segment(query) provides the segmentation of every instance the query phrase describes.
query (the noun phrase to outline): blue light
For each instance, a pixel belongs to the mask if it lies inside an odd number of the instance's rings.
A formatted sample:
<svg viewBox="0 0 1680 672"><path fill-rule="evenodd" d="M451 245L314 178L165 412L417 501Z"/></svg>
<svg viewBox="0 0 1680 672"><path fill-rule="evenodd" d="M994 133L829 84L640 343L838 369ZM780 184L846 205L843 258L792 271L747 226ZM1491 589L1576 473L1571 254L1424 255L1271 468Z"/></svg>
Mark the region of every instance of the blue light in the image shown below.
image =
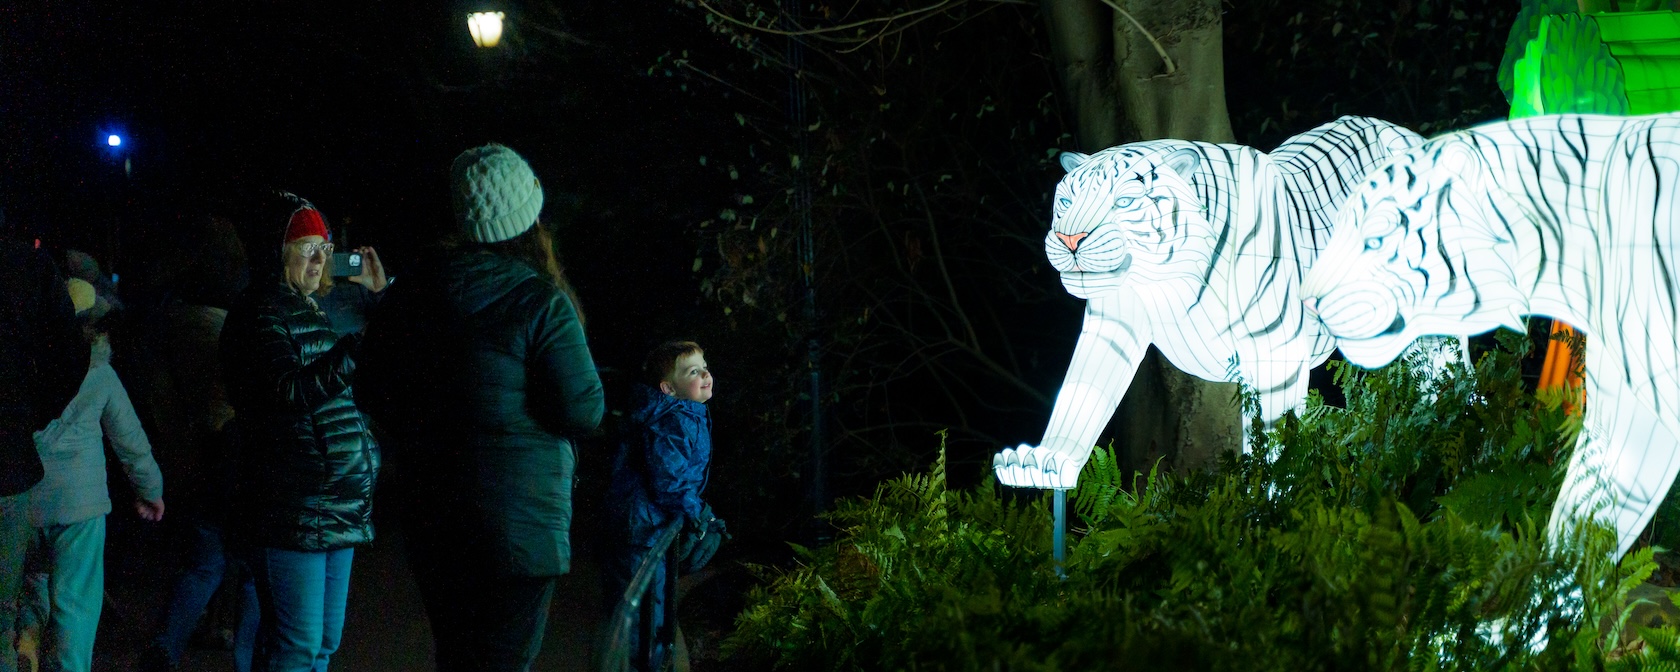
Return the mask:
<svg viewBox="0 0 1680 672"><path fill-rule="evenodd" d="M112 134L107 137L107 144L112 147L116 147L121 145L123 139L118 135Z"/></svg>

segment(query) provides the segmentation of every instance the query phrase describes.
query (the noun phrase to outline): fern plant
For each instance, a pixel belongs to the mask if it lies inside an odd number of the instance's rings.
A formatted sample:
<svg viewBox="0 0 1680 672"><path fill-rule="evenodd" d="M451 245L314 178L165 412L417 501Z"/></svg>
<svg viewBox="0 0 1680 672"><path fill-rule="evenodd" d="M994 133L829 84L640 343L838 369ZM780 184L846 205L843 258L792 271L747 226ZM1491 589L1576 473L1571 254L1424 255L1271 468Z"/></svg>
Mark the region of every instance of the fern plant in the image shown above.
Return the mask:
<svg viewBox="0 0 1680 672"><path fill-rule="evenodd" d="M1662 628L1641 628L1640 639L1643 644L1643 649L1611 661L1606 667L1607 672L1680 672L1680 629L1671 626Z"/></svg>
<svg viewBox="0 0 1680 672"><path fill-rule="evenodd" d="M1453 670L1600 669L1606 664L1660 666L1666 640L1648 645L1640 657L1614 654L1630 612L1627 595L1655 569L1649 549L1613 563L1609 531L1587 524L1559 544L1548 544L1543 528L1579 421L1525 388L1519 371L1527 340L1507 334L1470 369L1452 363L1438 376L1419 356L1376 372L1336 366L1348 403L1335 409L1314 398L1301 413L1260 434L1252 456L1227 456L1218 471L1184 475L1122 473L1110 449L1095 450L1073 495L1077 515L1063 581L1051 567L1048 495L1004 498L990 480L973 490L951 491L945 483L943 454L928 473L907 475L881 485L872 499L842 502L829 517L838 530L833 545L802 551L799 567L760 570L764 579L725 645L734 666L802 670L947 669L972 670L1076 670L1113 668L1239 670L1428 669Z"/></svg>

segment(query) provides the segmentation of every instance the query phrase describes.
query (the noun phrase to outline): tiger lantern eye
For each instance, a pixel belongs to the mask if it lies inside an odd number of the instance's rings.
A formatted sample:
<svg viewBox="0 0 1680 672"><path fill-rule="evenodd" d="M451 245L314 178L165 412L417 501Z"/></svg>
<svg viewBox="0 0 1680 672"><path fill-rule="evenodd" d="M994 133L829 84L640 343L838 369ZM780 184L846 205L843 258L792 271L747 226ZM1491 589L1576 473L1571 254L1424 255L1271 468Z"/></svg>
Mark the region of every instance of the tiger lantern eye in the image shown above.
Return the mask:
<svg viewBox="0 0 1680 672"><path fill-rule="evenodd" d="M1138 200L1134 197L1121 197L1116 199L1115 203L1115 207L1124 209L1125 208L1129 208Z"/></svg>
<svg viewBox="0 0 1680 672"><path fill-rule="evenodd" d="M1382 237L1370 237L1365 240L1364 245L1365 250L1370 251L1378 250L1382 244Z"/></svg>

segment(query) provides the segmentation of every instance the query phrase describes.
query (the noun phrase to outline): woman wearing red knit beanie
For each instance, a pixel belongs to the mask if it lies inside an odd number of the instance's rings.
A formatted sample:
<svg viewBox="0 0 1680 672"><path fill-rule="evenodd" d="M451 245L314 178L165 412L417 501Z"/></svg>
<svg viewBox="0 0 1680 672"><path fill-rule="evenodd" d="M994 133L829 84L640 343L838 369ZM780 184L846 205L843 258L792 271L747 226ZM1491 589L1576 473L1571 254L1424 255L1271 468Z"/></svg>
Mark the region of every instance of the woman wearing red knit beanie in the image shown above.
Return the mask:
<svg viewBox="0 0 1680 672"><path fill-rule="evenodd" d="M354 548L373 539L371 501L380 460L377 446L351 390L359 335L336 336L313 296L327 287L332 234L320 212L307 202L298 202L284 220L278 248L278 277L254 280L229 311L221 335L222 369L230 403L235 408L240 461L229 530L250 548L248 560L256 583L261 616L252 669L268 671L324 670L340 642Z"/></svg>

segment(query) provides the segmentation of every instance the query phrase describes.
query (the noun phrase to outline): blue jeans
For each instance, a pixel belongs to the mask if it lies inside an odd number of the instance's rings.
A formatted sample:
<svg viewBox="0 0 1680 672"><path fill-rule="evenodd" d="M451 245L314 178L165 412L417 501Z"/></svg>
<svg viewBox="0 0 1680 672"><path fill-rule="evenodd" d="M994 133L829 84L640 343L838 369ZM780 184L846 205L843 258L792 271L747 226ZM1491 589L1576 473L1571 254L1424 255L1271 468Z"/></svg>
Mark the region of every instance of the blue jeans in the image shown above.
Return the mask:
<svg viewBox="0 0 1680 672"><path fill-rule="evenodd" d="M104 585L103 559L106 525L105 514L68 525L50 525L37 529L38 541L47 558L48 587L47 631L44 640L49 642L58 668L64 672L90 672L95 639L103 605Z"/></svg>
<svg viewBox="0 0 1680 672"><path fill-rule="evenodd" d="M261 613L252 669L262 672L326 672L331 655L339 646L345 613L354 548L322 552L305 552L266 548L254 548L249 562L255 582Z"/></svg>
<svg viewBox="0 0 1680 672"><path fill-rule="evenodd" d="M163 620L163 631L154 639L153 645L164 652L171 665L179 661L198 622L222 582L231 561L238 562L227 553L221 529L200 520L194 520L190 530L187 564L178 580ZM240 589L240 617L234 639L234 659L236 672L250 672L260 611L251 572L246 571Z"/></svg>
<svg viewBox="0 0 1680 672"><path fill-rule="evenodd" d="M24 561L31 530L28 520L29 496L27 492L16 495L0 497L0 653L0 672L17 672L17 657L14 652L14 640L19 590L21 585Z"/></svg>

